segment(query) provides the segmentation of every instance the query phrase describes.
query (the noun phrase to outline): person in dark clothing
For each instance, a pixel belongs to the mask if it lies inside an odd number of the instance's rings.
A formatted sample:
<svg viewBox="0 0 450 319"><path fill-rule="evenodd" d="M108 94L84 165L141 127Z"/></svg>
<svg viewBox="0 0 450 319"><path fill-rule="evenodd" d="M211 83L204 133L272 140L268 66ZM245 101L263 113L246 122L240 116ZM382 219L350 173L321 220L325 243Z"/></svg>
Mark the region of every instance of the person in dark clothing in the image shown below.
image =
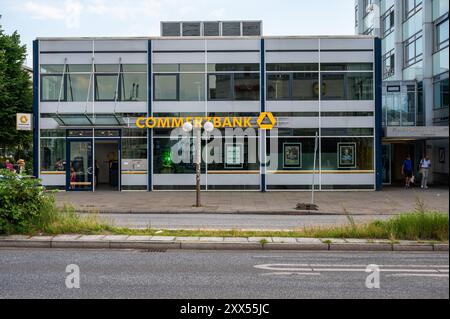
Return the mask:
<svg viewBox="0 0 450 319"><path fill-rule="evenodd" d="M408 189L410 188L411 180L411 179L413 175L413 167L410 155L408 154L403 162L402 169L402 175L405 176L405 188Z"/></svg>

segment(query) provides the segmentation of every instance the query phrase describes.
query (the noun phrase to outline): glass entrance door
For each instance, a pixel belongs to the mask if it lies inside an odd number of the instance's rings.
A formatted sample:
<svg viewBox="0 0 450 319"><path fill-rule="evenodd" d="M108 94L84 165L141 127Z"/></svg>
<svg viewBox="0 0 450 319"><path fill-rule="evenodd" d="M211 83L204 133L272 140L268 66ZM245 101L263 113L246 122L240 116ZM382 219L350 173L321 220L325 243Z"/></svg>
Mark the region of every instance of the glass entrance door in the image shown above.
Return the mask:
<svg viewBox="0 0 450 319"><path fill-rule="evenodd" d="M93 185L93 167L92 140L72 140L68 139L67 146L67 153L69 160L69 164L66 173L66 190L73 191L92 191Z"/></svg>

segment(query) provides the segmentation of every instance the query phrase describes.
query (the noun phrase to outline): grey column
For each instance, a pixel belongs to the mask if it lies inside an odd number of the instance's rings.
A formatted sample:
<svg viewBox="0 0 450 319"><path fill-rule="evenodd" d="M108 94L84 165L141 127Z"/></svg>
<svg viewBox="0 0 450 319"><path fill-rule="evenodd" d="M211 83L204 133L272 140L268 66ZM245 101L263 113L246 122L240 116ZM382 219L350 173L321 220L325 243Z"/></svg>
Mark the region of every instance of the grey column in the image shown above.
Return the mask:
<svg viewBox="0 0 450 319"><path fill-rule="evenodd" d="M425 116L425 120L426 126L433 126L433 47L434 43L433 38L433 29L432 4L432 0L424 0L423 3L423 73L424 107Z"/></svg>
<svg viewBox="0 0 450 319"><path fill-rule="evenodd" d="M358 26L356 29L357 34L363 34L364 30L364 22L363 18L365 13L364 2L363 0L355 0L355 6L358 5L358 16L357 18L358 22Z"/></svg>
<svg viewBox="0 0 450 319"><path fill-rule="evenodd" d="M395 65L394 70L395 72L393 80L401 81L403 78L403 66L404 62L403 45L403 2L402 0L395 0L394 11L395 35L394 33L395 39L395 51L394 49L395 57Z"/></svg>

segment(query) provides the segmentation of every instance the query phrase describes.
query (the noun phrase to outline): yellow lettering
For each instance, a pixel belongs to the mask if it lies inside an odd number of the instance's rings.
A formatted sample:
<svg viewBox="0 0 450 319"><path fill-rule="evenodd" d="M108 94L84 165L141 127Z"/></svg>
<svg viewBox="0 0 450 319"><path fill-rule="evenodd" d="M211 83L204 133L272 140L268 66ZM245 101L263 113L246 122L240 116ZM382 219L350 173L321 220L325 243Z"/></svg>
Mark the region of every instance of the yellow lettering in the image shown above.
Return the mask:
<svg viewBox="0 0 450 319"><path fill-rule="evenodd" d="M157 127L159 128L163 128L170 127L169 118L165 117L167 118L158 118L157 123Z"/></svg>
<svg viewBox="0 0 450 319"><path fill-rule="evenodd" d="M214 117L213 119L213 123L215 128L220 128L221 126L221 118L219 117Z"/></svg>
<svg viewBox="0 0 450 319"><path fill-rule="evenodd" d="M244 117L244 122L245 120L244 125L244 127L252 127L252 125L250 121L251 121L252 117Z"/></svg>
<svg viewBox="0 0 450 319"><path fill-rule="evenodd" d="M145 123L146 123L147 128L154 128L156 124L156 123L153 117L149 117L147 118ZM150 125L150 122L152 122L152 125Z"/></svg>
<svg viewBox="0 0 450 319"><path fill-rule="evenodd" d="M232 127L232 125L229 117L225 117L224 120L222 127Z"/></svg>
<svg viewBox="0 0 450 319"><path fill-rule="evenodd" d="M172 126L170 127L174 128L183 127L183 118L172 118Z"/></svg>
<svg viewBox="0 0 450 319"><path fill-rule="evenodd" d="M136 120L136 126L141 129L144 129L145 127L145 125L140 123L142 122L140 121L144 121L146 119L143 117L138 117Z"/></svg>
<svg viewBox="0 0 450 319"><path fill-rule="evenodd" d="M242 127L242 117L233 117L233 127Z"/></svg>

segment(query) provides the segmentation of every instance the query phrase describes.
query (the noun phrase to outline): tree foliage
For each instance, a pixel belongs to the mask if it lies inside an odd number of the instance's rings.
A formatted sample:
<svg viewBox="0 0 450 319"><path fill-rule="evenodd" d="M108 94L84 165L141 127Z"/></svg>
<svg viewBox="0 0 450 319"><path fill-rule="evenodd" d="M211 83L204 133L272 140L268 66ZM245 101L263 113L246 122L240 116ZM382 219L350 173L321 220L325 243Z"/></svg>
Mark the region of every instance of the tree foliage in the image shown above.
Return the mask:
<svg viewBox="0 0 450 319"><path fill-rule="evenodd" d="M21 45L19 33L15 32L10 35L5 34L0 25L0 146L5 147L15 152L17 157L24 157L25 153L31 149L32 137L32 132L20 131L16 131L16 113L32 113L32 83L29 74L23 67L26 56L26 45Z"/></svg>

